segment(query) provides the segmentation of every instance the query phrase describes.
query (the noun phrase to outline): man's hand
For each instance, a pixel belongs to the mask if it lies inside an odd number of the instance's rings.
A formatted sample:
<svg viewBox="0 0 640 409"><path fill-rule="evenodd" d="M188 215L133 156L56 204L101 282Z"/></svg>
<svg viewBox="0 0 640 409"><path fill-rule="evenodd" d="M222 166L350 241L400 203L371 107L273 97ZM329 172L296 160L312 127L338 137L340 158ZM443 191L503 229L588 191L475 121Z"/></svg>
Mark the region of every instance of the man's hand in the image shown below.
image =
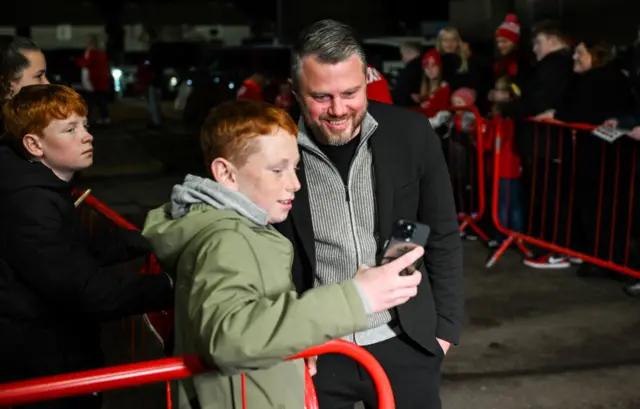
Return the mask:
<svg viewBox="0 0 640 409"><path fill-rule="evenodd" d="M489 94L489 100L493 102L502 102L510 100L510 95L508 91L498 90L491 90Z"/></svg>
<svg viewBox="0 0 640 409"><path fill-rule="evenodd" d="M614 128L617 128L618 126L618 121L615 119L608 119L610 120L606 120L603 125Z"/></svg>
<svg viewBox="0 0 640 409"><path fill-rule="evenodd" d="M451 343L447 341L437 338L436 338L441 347L445 355L445 357L451 345Z"/></svg>
<svg viewBox="0 0 640 409"><path fill-rule="evenodd" d="M318 356L315 356L311 357L305 358L305 362L310 375L313 376L318 373L317 372L317 366Z"/></svg>
<svg viewBox="0 0 640 409"><path fill-rule="evenodd" d="M628 135L633 139L639 141L640 141L640 126L636 126L638 127L634 127Z"/></svg>
<svg viewBox="0 0 640 409"><path fill-rule="evenodd" d="M555 110L548 110L544 112L539 114L536 116L535 117L536 120L550 120L554 119L555 115Z"/></svg>
<svg viewBox="0 0 640 409"><path fill-rule="evenodd" d="M412 275L401 276L399 273L408 267L412 269L412 264L424 255L424 249L421 247L416 247L411 251L386 264L376 267L361 266L356 273L354 280L359 284L361 289L365 294L369 302L373 312L381 312L405 303L411 298L417 295L417 287L420 282L422 277L420 271L415 271Z"/></svg>

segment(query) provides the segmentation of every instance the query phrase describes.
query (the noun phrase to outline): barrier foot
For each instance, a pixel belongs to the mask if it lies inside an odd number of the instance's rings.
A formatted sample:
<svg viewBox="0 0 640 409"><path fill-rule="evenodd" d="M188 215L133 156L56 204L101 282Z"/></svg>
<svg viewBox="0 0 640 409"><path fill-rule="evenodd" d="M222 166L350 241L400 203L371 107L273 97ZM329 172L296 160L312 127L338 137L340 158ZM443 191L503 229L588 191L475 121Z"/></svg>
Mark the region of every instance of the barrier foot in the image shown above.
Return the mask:
<svg viewBox="0 0 640 409"><path fill-rule="evenodd" d="M522 240L523 239L516 239L515 242L518 248L524 253L525 257L530 258L531 258L534 256L532 251L527 248Z"/></svg>
<svg viewBox="0 0 640 409"><path fill-rule="evenodd" d="M490 268L494 266L497 261L511 244L514 240L514 236L509 236L499 247L492 255L489 259L486 264L486 268Z"/></svg>
<svg viewBox="0 0 640 409"><path fill-rule="evenodd" d="M467 225L485 242L486 242L490 239L489 238L477 225L474 221L469 221L471 222Z"/></svg>
<svg viewBox="0 0 640 409"><path fill-rule="evenodd" d="M468 228L470 228L485 242L489 240L488 236L479 228L475 222L474 218L471 216L467 216L462 219L461 218L462 222L459 227L459 231L462 233Z"/></svg>

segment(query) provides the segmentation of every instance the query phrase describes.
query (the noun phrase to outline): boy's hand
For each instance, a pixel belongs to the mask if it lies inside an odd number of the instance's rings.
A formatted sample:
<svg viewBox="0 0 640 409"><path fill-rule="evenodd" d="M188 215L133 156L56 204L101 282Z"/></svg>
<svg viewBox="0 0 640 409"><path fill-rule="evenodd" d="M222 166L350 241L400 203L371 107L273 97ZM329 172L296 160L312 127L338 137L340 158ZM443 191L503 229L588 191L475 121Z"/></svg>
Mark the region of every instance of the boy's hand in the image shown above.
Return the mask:
<svg viewBox="0 0 640 409"><path fill-rule="evenodd" d="M372 313L385 311L396 306L403 304L416 295L418 291L417 287L420 282L422 277L420 272L416 270L410 275L400 275L401 272L407 268L413 270L412 264L425 254L423 247L417 247L392 261L383 265L376 267L361 266L358 270L354 278L360 286L366 297L372 309Z"/></svg>
<svg viewBox="0 0 640 409"><path fill-rule="evenodd" d="M317 373L317 364L318 356L315 356L311 357L305 358L305 363L309 372L310 375L313 376Z"/></svg>

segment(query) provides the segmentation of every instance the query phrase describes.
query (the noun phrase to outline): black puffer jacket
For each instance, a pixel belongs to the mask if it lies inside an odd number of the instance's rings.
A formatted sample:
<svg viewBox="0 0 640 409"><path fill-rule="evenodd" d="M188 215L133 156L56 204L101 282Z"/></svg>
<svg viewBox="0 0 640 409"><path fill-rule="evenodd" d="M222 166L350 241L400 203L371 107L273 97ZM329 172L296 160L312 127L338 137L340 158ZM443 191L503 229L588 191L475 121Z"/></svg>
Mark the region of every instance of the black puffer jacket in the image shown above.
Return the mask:
<svg viewBox="0 0 640 409"><path fill-rule="evenodd" d="M24 159L5 146L0 146L0 383L94 368L103 365L100 343L100 322L148 311L172 307L173 291L168 278L164 276L141 276L132 271L121 275L101 271L101 266L147 254L150 248L138 232L121 230L104 237L92 237L85 234L71 196L71 185L55 176L50 169L41 164ZM42 407L53 408L98 407L92 403L69 400L44 403Z"/></svg>

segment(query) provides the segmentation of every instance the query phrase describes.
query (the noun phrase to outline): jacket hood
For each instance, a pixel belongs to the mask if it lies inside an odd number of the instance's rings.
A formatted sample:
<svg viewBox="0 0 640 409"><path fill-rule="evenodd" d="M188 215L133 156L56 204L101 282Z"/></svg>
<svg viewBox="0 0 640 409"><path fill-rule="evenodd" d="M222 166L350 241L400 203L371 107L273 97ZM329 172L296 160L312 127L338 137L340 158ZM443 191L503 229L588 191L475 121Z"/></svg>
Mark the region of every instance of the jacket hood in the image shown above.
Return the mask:
<svg viewBox="0 0 640 409"><path fill-rule="evenodd" d="M177 263L181 255L194 237L207 227L222 220L234 221L255 227L267 226L268 222L267 213L241 194L230 190L222 185L212 180L191 175L187 175L183 183L173 187L171 201L160 208L150 211L147 217L143 231L143 235L150 240L155 253L164 269L170 272L175 272Z"/></svg>
<svg viewBox="0 0 640 409"><path fill-rule="evenodd" d="M0 145L0 196L3 197L21 190L36 187L58 190L71 189L71 184L57 177L51 170L41 163L28 160L16 154L14 150L5 145Z"/></svg>

